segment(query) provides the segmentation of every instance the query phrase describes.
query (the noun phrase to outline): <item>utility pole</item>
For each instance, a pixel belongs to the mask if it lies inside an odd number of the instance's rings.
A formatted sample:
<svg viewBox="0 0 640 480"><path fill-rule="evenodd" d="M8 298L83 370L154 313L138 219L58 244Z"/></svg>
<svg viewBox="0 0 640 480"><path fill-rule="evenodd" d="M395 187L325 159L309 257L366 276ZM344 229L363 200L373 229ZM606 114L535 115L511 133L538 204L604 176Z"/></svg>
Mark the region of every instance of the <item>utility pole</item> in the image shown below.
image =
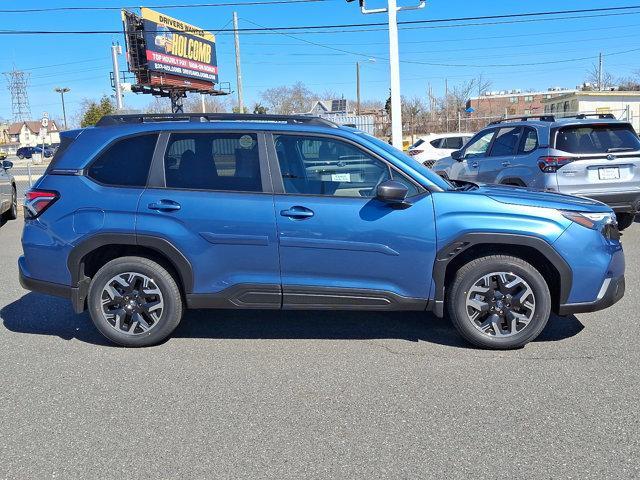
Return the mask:
<svg viewBox="0 0 640 480"><path fill-rule="evenodd" d="M244 105L243 94L242 79L241 66L240 47L238 25L238 19L237 12L233 11L233 24L235 44L236 66L237 82L238 104L239 113L244 113Z"/></svg>
<svg viewBox="0 0 640 480"><path fill-rule="evenodd" d="M359 0L360 9L363 14L388 13L389 47L390 75L392 129L392 145L401 150L403 146L401 102L400 85L399 52L397 14L399 11L420 9L426 7L426 0L419 0L419 5L398 7L397 0L388 0L388 8L366 9L366 0ZM349 2L354 0L346 0Z"/></svg>
<svg viewBox="0 0 640 480"><path fill-rule="evenodd" d="M65 93L69 93L70 89L66 87L59 88L61 87L57 87L56 89L55 87L55 92L60 93L61 97L62 106L63 114L64 127L66 131L68 129L67 122L66 111L64 97Z"/></svg>
<svg viewBox="0 0 640 480"><path fill-rule="evenodd" d="M357 105L356 109L357 115L360 115L361 111L361 98L360 77L360 62L356 62L356 87Z"/></svg>
<svg viewBox="0 0 640 480"><path fill-rule="evenodd" d="M603 89L603 84L602 86L603 78L603 57L602 52L599 53L598 72L598 91L602 91Z"/></svg>
<svg viewBox="0 0 640 480"><path fill-rule="evenodd" d="M113 71L114 85L115 91L116 107L116 111L120 111L123 109L123 105L122 90L120 82L119 70L118 61L118 55L122 54L122 49L119 44L113 43L111 49L112 55Z"/></svg>
<svg viewBox="0 0 640 480"><path fill-rule="evenodd" d="M448 84L448 80L449 79L445 78L445 122L446 120L445 132L448 132L449 128L449 105Z"/></svg>

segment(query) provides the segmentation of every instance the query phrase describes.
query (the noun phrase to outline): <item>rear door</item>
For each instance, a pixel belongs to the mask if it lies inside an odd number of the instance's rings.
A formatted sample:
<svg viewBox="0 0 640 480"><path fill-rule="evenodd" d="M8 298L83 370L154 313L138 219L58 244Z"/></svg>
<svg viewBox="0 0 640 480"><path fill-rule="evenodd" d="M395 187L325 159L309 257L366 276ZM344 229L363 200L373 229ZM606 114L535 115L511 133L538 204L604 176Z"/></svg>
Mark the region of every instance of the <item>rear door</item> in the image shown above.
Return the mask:
<svg viewBox="0 0 640 480"><path fill-rule="evenodd" d="M552 150L552 155L562 158L564 164L556 173L560 191L579 195L588 194L640 191L640 141L631 125L623 123L602 123L600 124L587 124L562 127L552 133L555 149Z"/></svg>
<svg viewBox="0 0 640 480"><path fill-rule="evenodd" d="M275 194L275 206L279 236L284 308L325 308L424 309L429 294L435 251L435 221L431 195L392 167L380 156L346 139L316 134L273 134L274 142L271 152ZM377 184L392 178L405 184L409 188L410 204L405 208L396 208L375 198Z"/></svg>
<svg viewBox="0 0 640 480"><path fill-rule="evenodd" d="M137 219L137 234L162 238L173 244L186 258L191 265L194 274L190 305L206 307L281 308L280 276L274 207L271 183L268 172L263 133L210 130L164 134L160 140L167 146L155 156L148 188L141 197Z"/></svg>
<svg viewBox="0 0 640 480"><path fill-rule="evenodd" d="M519 141L522 128L517 126L506 126L499 129L493 141L487 156L480 162L478 181L482 183L497 183L498 180L508 175L507 171L511 168Z"/></svg>

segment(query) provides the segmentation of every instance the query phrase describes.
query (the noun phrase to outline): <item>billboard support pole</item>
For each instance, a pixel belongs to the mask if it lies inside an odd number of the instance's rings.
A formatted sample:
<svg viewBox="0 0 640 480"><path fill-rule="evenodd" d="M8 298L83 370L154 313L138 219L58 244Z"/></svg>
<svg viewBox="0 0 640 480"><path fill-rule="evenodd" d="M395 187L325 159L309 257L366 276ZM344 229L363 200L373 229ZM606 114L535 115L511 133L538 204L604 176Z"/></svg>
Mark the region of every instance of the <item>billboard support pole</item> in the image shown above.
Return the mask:
<svg viewBox="0 0 640 480"><path fill-rule="evenodd" d="M238 102L238 107L239 113L245 113L244 106L243 92L242 79L241 64L240 55L240 47L238 27L238 19L237 12L233 11L233 24L235 45L236 63L237 82Z"/></svg>
<svg viewBox="0 0 640 480"><path fill-rule="evenodd" d="M176 114L180 114L184 113L184 106L183 104L184 92L177 90L171 90L170 93L171 107L172 113Z"/></svg>
<svg viewBox="0 0 640 480"><path fill-rule="evenodd" d="M118 55L122 52L120 45L114 43L111 48L113 67L113 73L115 92L116 107L116 111L119 111L123 109L122 88L121 88L119 71L118 60Z"/></svg>

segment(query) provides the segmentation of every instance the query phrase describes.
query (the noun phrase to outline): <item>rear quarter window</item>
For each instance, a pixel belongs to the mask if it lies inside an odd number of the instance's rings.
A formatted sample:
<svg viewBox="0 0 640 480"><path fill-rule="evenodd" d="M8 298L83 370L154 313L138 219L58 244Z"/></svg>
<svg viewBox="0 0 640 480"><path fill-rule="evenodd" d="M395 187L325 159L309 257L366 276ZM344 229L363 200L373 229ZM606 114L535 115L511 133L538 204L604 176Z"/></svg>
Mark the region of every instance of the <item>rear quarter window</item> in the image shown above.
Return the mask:
<svg viewBox="0 0 640 480"><path fill-rule="evenodd" d="M92 163L88 169L87 175L98 183L111 186L145 187L158 136L157 134L148 134L126 138L118 141L101 153Z"/></svg>
<svg viewBox="0 0 640 480"><path fill-rule="evenodd" d="M640 140L631 126L623 124L618 125L614 124L606 124L602 125L583 125L564 127L560 128L557 132L555 142L555 148L569 153L580 154L609 153L640 150Z"/></svg>

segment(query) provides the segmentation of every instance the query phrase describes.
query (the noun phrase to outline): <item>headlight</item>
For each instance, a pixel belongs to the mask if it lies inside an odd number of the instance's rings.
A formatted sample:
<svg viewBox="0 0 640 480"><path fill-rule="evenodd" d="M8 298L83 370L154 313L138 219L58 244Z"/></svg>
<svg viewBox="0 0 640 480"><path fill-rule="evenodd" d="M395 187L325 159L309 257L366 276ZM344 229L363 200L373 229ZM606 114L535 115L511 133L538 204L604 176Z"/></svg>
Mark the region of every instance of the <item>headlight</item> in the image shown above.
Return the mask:
<svg viewBox="0 0 640 480"><path fill-rule="evenodd" d="M607 238L617 240L621 237L620 236L617 226L617 220L614 212L604 213L574 212L572 211L561 211L562 215L566 218L587 228L599 231Z"/></svg>

